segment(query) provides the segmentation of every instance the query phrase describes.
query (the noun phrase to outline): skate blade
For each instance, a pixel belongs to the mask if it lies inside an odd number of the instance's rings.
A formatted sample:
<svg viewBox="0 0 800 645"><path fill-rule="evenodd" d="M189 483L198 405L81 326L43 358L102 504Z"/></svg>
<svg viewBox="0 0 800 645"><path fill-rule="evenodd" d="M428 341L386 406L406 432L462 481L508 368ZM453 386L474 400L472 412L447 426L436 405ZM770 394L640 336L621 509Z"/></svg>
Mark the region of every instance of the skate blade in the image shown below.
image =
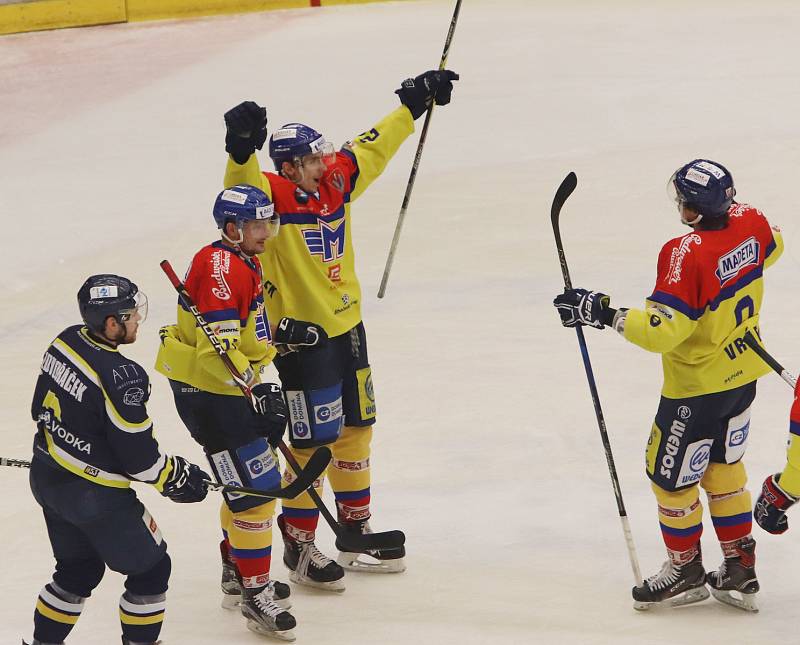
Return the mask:
<svg viewBox="0 0 800 645"><path fill-rule="evenodd" d="M673 608L700 602L708 598L710 594L706 586L701 586L687 591L677 596L658 602L654 602L634 601L634 609L641 611L646 611L656 607L669 607Z"/></svg>
<svg viewBox="0 0 800 645"><path fill-rule="evenodd" d="M722 603L729 605L748 612L757 613L759 610L755 599L756 593L749 594L738 592L739 597L735 596L729 590L718 590L712 588L711 592L715 599Z"/></svg>
<svg viewBox="0 0 800 645"><path fill-rule="evenodd" d="M231 610L239 608L241 603L242 594L223 594L223 597L221 603L222 608Z"/></svg>
<svg viewBox="0 0 800 645"><path fill-rule="evenodd" d="M400 573L406 570L404 558L400 558L389 560L377 560L365 554L345 552L340 552L336 562L345 569L351 571L374 573Z"/></svg>
<svg viewBox="0 0 800 645"><path fill-rule="evenodd" d="M318 582L306 577L302 577L292 570L289 577L291 582L303 586L319 589L330 592L341 593L345 591L345 586L342 579L328 582Z"/></svg>
<svg viewBox="0 0 800 645"><path fill-rule="evenodd" d="M276 631L268 629L251 619L247 619L247 626L249 630L259 635L265 636L286 642L295 642L296 637L292 630Z"/></svg>

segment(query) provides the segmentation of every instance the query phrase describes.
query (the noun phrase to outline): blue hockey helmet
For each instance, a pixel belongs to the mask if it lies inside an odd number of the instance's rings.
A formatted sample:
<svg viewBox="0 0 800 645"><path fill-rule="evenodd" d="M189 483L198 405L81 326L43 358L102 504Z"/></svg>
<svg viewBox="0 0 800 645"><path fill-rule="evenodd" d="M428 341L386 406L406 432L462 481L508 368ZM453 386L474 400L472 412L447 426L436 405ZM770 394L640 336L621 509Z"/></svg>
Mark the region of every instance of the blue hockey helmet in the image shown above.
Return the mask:
<svg viewBox="0 0 800 645"><path fill-rule="evenodd" d="M702 215L711 218L723 216L728 212L736 193L732 176L726 168L717 162L701 159L696 159L676 170L672 176L668 185L670 195L680 207L684 205Z"/></svg>
<svg viewBox="0 0 800 645"><path fill-rule="evenodd" d="M296 160L301 160L304 156L312 154L321 154L323 161L331 161L335 156L335 151L333 145L325 139L323 135L307 125L296 123L289 123L277 130L270 136L269 145L269 155L277 170L281 170L281 165L284 161L292 163Z"/></svg>
<svg viewBox="0 0 800 645"><path fill-rule="evenodd" d="M104 333L106 319L113 316L119 324L132 320L138 314L138 322L142 322L146 319L148 306L146 295L138 289L137 285L125 277L112 274L97 274L89 277L80 288L77 297L81 317L89 329L100 334Z"/></svg>
<svg viewBox="0 0 800 645"><path fill-rule="evenodd" d="M246 221L268 220L272 225L277 223L273 203L261 189L247 184L239 184L224 190L217 195L213 208L213 217L219 229L224 230L225 222L232 221L236 224L237 228L241 228Z"/></svg>

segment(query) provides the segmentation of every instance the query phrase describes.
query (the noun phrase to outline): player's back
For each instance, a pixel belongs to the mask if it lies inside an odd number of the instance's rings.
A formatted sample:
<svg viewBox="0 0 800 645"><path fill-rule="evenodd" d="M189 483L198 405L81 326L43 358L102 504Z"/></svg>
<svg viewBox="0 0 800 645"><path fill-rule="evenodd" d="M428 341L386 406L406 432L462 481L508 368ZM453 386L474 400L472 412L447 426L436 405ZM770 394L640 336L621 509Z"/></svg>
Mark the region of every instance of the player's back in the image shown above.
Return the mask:
<svg viewBox="0 0 800 645"><path fill-rule="evenodd" d="M763 269L777 258L781 249L766 219L760 211L745 204L736 204L731 208L728 226L719 230L698 230L670 241L664 247L659 258L659 279L650 301L669 308L664 313L675 310L693 322L693 330L680 344L664 354L665 385L663 394L670 397L691 396L730 389L750 382L763 375L768 369L746 346L742 338L748 330L758 335L758 320L763 297Z"/></svg>

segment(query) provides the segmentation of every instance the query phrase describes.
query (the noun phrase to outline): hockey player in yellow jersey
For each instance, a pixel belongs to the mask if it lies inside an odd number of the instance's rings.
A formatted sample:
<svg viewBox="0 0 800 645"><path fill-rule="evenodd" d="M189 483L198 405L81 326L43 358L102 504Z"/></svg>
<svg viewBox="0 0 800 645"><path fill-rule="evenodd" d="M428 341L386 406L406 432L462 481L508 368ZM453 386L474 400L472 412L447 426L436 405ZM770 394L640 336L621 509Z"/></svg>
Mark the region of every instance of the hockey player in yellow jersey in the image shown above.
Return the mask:
<svg viewBox="0 0 800 645"><path fill-rule="evenodd" d="M286 407L278 384L262 383L260 376L275 354L271 328L263 306L262 271L256 254L263 251L265 241L278 234L279 222L271 202L261 189L248 185L236 185L218 194L212 213L221 234L219 239L201 248L193 258L185 280L185 288L221 342L232 362L248 379L256 404L256 409L246 400L184 302L178 303L178 324L163 327L156 369L170 380L177 411L193 438L202 445L214 473L222 483L265 489L276 488L281 478L274 447L281 441L286 425ZM289 586L270 578L274 500L226 493L220 512L223 539L220 545L223 561L223 607L240 608L251 631L285 640L294 640ZM313 326L295 320L282 322L296 331L293 339L277 333L275 339L311 343L324 341L323 333Z"/></svg>
<svg viewBox="0 0 800 645"><path fill-rule="evenodd" d="M456 74L446 70L427 72L404 82L396 92L403 104L336 152L332 144L315 130L301 123L287 123L270 136L269 153L277 172L262 172L254 152L264 141L266 130L266 110L251 102L242 103L226 113L226 149L230 154L224 181L226 187L245 182L262 188L271 198L280 217L282 234L268 242L260 258L265 270L264 303L271 319L297 318L321 325L330 340L324 346L286 353L275 358L289 410L289 435L292 451L302 466L308 459L313 446L330 444L334 456L328 474L336 499L339 522L350 531L370 532L370 447L376 408L365 332L361 317L361 289L355 272L350 215L350 206L380 174L403 142L414 131L414 123L434 101L438 106L449 103ZM404 547L369 552L371 559L341 550L337 563L318 551L314 543L319 514L307 493L284 503L278 521L285 541L284 558L293 582L335 591L343 591L343 568L377 572L404 571Z"/></svg>
<svg viewBox="0 0 800 645"><path fill-rule="evenodd" d="M785 466L782 472L768 476L762 484L762 490L754 508L754 517L761 528L772 534L782 534L789 529L786 513L800 498L800 380L795 384L795 394L790 413L789 434L789 442Z"/></svg>
<svg viewBox="0 0 800 645"><path fill-rule="evenodd" d="M649 351L662 354L664 378L661 400L646 449L646 469L657 499L659 519L669 558L660 572L632 590L636 608L645 609L655 603L684 604L708 598L707 583L718 600L755 612L755 595L759 588L755 572L755 542L751 536L752 513L743 458L749 433L750 407L756 392L756 380L769 369L742 339L748 331L759 334L759 315L763 294L763 270L776 261L783 249L782 236L756 208L733 201L736 192L730 173L720 163L699 159L686 164L674 173L668 185L684 224L691 226L693 232L665 243L659 256L656 286L644 309L612 309L607 295L582 289L570 289L554 300L565 326L611 326L629 341ZM712 520L725 559L719 570L705 573L700 552L703 513L697 484L705 488Z"/></svg>

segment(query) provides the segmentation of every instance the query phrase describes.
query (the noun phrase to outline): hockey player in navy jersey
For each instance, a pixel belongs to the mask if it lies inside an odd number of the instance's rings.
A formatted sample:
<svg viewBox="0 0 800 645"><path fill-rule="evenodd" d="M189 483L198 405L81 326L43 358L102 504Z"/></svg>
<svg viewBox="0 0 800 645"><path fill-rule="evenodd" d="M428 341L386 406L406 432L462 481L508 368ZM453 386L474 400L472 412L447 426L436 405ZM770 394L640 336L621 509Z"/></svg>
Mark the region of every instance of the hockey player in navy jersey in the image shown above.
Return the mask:
<svg viewBox="0 0 800 645"><path fill-rule="evenodd" d="M565 326L612 327L630 342L662 356L664 383L646 451L646 470L658 503L658 517L669 558L660 571L632 590L636 608L643 609L657 603L683 604L708 598L707 583L716 599L747 610L756 610L755 595L759 588L755 570L755 541L751 536L752 512L743 458L750 429L750 407L756 395L756 381L770 369L742 340L748 331L757 335L764 287L763 272L783 253L782 237L757 208L735 201L734 179L722 164L697 158L676 170L667 186L684 223L693 231L665 243L658 258L656 286L642 309L613 309L606 294L573 288L556 297L555 304ZM724 557L720 569L705 573L700 548L703 510L697 485L705 489L712 523Z"/></svg>
<svg viewBox="0 0 800 645"><path fill-rule="evenodd" d="M330 340L326 345L287 353L275 359L289 408L289 437L293 454L301 465L306 463L314 446L329 444L334 457L327 473L334 491L340 523L350 532L371 532L370 456L376 405L365 330L361 315L361 288L356 274L351 224L351 206L378 177L405 140L414 132L414 122L433 104L449 104L457 74L449 70L435 70L404 80L397 92L401 105L337 151L324 136L304 123L288 123L273 133L269 142L269 155L277 172L262 172L254 152L266 142L266 110L249 100L226 112L226 151L230 153L225 175L225 187L244 182L260 187L271 198L280 217L282 233L258 255L265 269L264 304L273 321L286 317L311 321L323 328ZM293 582L337 592L344 590L343 568L380 573L404 571L404 547L371 551L365 558L336 543L341 552L337 563L316 548L315 535L319 514L308 493L284 502L278 521L284 541L284 560Z"/></svg>
<svg viewBox="0 0 800 645"><path fill-rule="evenodd" d="M147 299L132 281L118 275L92 275L78 291L78 305L85 325L72 325L59 334L45 352L30 409L37 427L30 476L32 493L42 508L56 564L52 580L41 591L35 608L33 645L61 645L79 618L86 600L100 582L107 567L126 576L119 610L123 645L155 645L162 626L171 561L158 525L130 487L131 480L148 483L174 502L197 502L206 498L208 474L182 457L165 455L153 435L153 424L145 408L151 390L148 375L140 365L120 353L119 346L134 343L147 311Z"/></svg>

